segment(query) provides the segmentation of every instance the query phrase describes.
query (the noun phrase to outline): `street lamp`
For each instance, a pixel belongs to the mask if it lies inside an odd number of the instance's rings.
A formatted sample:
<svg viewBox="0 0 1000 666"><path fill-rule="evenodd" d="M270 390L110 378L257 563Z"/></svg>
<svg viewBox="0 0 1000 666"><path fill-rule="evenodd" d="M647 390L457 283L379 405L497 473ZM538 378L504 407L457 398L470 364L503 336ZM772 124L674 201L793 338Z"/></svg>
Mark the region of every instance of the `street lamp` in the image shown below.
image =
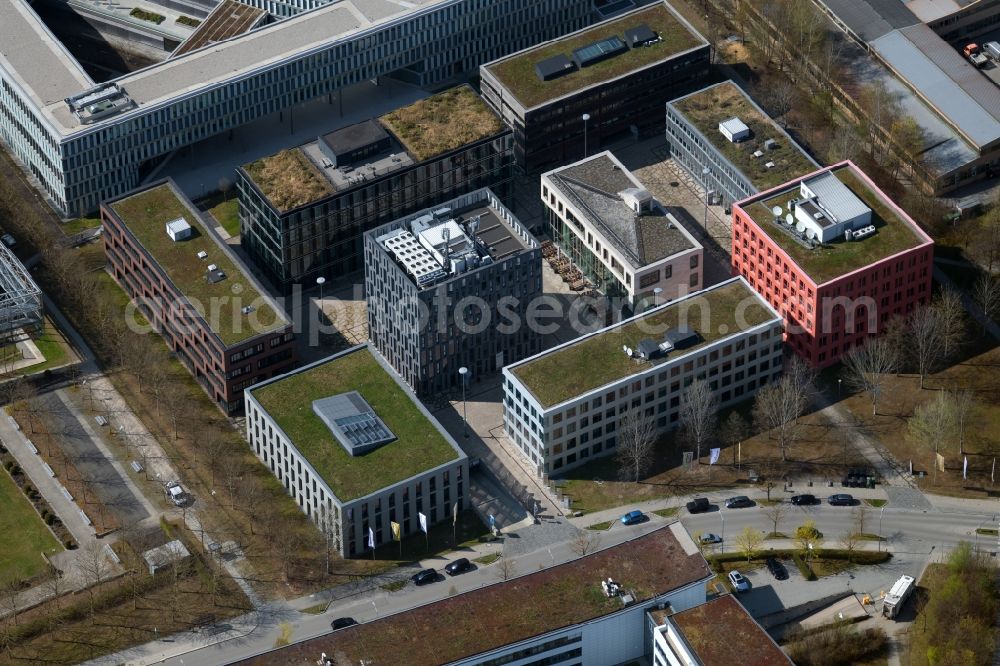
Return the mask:
<svg viewBox="0 0 1000 666"><path fill-rule="evenodd" d="M582 114L582 119L584 123L584 155L585 159L588 155L587 138L587 124L590 119L590 115L591 114L587 113Z"/></svg>
<svg viewBox="0 0 1000 666"><path fill-rule="evenodd" d="M319 276L321 277L317 277L316 282L319 287L320 292L319 303L319 310L325 315L325 311L323 307L323 289L325 282L325 277Z"/></svg>
<svg viewBox="0 0 1000 666"><path fill-rule="evenodd" d="M841 397L841 392L842 378L838 378L838 401Z"/></svg>
<svg viewBox="0 0 1000 666"><path fill-rule="evenodd" d="M705 200L704 203L704 226L706 235L708 231L707 227L708 205L708 196L709 192L708 187L708 176L710 172L709 167L703 167L702 170L704 193Z"/></svg>
<svg viewBox="0 0 1000 666"><path fill-rule="evenodd" d="M882 521L884 513L884 506L880 508L880 511L878 541L878 552L881 552L882 534Z"/></svg>
<svg viewBox="0 0 1000 666"><path fill-rule="evenodd" d="M724 551L724 545L725 523L724 514L720 511L720 516L722 524L720 538L720 551Z"/></svg>
<svg viewBox="0 0 1000 666"><path fill-rule="evenodd" d="M463 414L463 434L464 438L468 439L467 413L466 392L466 383L468 372L468 368L464 366L459 368L459 373L461 378L462 386Z"/></svg>

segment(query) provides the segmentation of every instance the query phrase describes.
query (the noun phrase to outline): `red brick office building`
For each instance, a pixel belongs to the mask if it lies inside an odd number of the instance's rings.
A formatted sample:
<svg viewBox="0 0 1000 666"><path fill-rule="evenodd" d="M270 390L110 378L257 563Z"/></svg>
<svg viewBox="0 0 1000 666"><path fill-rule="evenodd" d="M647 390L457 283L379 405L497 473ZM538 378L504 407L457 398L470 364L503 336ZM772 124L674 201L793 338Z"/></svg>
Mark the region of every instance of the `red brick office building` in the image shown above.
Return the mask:
<svg viewBox="0 0 1000 666"><path fill-rule="evenodd" d="M753 288L785 317L785 339L791 349L816 368L829 366L868 337L882 332L893 316L905 316L930 299L934 243L904 211L893 202L855 165L847 160L740 201L733 205L732 272L744 276Z"/></svg>
<svg viewBox="0 0 1000 666"><path fill-rule="evenodd" d="M230 415L243 410L243 390L255 383L286 372L296 365L296 346L291 322L254 279L244 270L228 248L203 223L193 204L168 180L101 205L108 270L171 349L223 411Z"/></svg>

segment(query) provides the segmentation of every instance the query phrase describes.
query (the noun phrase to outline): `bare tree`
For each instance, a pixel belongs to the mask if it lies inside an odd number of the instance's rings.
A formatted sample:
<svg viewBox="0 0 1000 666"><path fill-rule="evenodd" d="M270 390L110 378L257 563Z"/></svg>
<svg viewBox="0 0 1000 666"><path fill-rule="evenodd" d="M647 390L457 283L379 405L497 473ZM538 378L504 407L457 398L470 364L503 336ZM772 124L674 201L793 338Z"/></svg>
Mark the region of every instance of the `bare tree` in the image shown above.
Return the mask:
<svg viewBox="0 0 1000 666"><path fill-rule="evenodd" d="M785 367L784 375L791 383L791 387L797 397L797 412L795 418L797 419L804 414L817 395L816 380L819 373L799 357L794 355Z"/></svg>
<svg viewBox="0 0 1000 666"><path fill-rule="evenodd" d="M914 360L920 379L920 389L924 388L924 383L927 376L935 371L943 355L943 343L945 332L943 323L936 308L929 306L921 306L916 309L909 318L907 342L908 349Z"/></svg>
<svg viewBox="0 0 1000 666"><path fill-rule="evenodd" d="M717 426L717 399L708 382L701 379L696 379L686 388L681 397L681 406L679 416L679 422L682 430L689 439L694 442L696 449L696 460L700 462L702 445L706 443L712 438Z"/></svg>
<svg viewBox="0 0 1000 666"><path fill-rule="evenodd" d="M7 613L12 624L16 626L18 623L18 614L22 607L20 596L22 590L16 579L11 579L0 585L0 602Z"/></svg>
<svg viewBox="0 0 1000 666"><path fill-rule="evenodd" d="M862 537L866 534L865 529L869 514L868 507L862 502L853 509L852 514L854 530L855 534Z"/></svg>
<svg viewBox="0 0 1000 666"><path fill-rule="evenodd" d="M938 450L941 442L945 441L954 428L954 415L951 402L945 392L938 392L932 400L918 407L907 423L908 436L911 441L932 451L935 455L933 481L936 482Z"/></svg>
<svg viewBox="0 0 1000 666"><path fill-rule="evenodd" d="M796 106L796 102L799 96L798 90L792 82L786 79L773 82L766 86L762 100L768 113L780 123L782 127L787 127L785 116Z"/></svg>
<svg viewBox="0 0 1000 666"><path fill-rule="evenodd" d="M938 311L942 329L942 337L941 342L942 346L943 360L948 361L952 360L959 350L965 340L967 324L967 314L960 294L951 288L944 288L931 305Z"/></svg>
<svg viewBox="0 0 1000 666"><path fill-rule="evenodd" d="M731 447L732 451L734 465L738 464L737 455L739 445L743 439L747 437L749 430L749 426L746 421L740 413L736 411L731 411L723 423L719 432L719 439L725 445Z"/></svg>
<svg viewBox="0 0 1000 666"><path fill-rule="evenodd" d="M859 545L861 538L858 534L849 530L842 534L839 543L840 546L847 554L849 562L853 562L853 556Z"/></svg>
<svg viewBox="0 0 1000 666"><path fill-rule="evenodd" d="M158 403L166 417L170 421L173 440L178 439L181 425L186 417L190 416L191 400L183 383L179 382L172 382L165 390Z"/></svg>
<svg viewBox="0 0 1000 666"><path fill-rule="evenodd" d="M771 523L772 525L772 535L780 534L779 529L779 524L786 514L786 505L779 501L771 505L765 507L764 514Z"/></svg>
<svg viewBox="0 0 1000 666"><path fill-rule="evenodd" d="M769 438L777 441L782 461L786 461L789 448L798 437L799 427L797 419L801 412L801 401L791 377L786 374L779 379L764 386L756 395L753 408L754 420L760 430L767 432Z"/></svg>
<svg viewBox="0 0 1000 666"><path fill-rule="evenodd" d="M965 436L975 413L975 408L977 403L975 395L971 390L961 390L959 391L949 391L947 397L951 404L955 434L957 435L959 443L959 453L964 455L964 450Z"/></svg>
<svg viewBox="0 0 1000 666"><path fill-rule="evenodd" d="M508 557L501 557L497 562L496 574L501 580L506 581L516 576L516 563Z"/></svg>
<svg viewBox="0 0 1000 666"><path fill-rule="evenodd" d="M92 538L81 549L78 564L85 583L87 587L90 603L90 613L92 617L95 610L95 588L110 573L110 567L102 543Z"/></svg>
<svg viewBox="0 0 1000 666"><path fill-rule="evenodd" d="M656 440L656 430L655 417L639 408L632 408L622 415L618 426L617 451L616 456L622 478L638 482L652 462L654 445Z"/></svg>
<svg viewBox="0 0 1000 666"><path fill-rule="evenodd" d="M997 200L992 209L985 217L986 234L983 240L985 244L988 265L987 270L992 276L994 264L1000 254L1000 200Z"/></svg>
<svg viewBox="0 0 1000 666"><path fill-rule="evenodd" d="M846 125L839 125L834 131L829 148L829 152L832 159L837 160L852 159L857 159L862 151L863 145L862 138L853 126L844 124Z"/></svg>
<svg viewBox="0 0 1000 666"><path fill-rule="evenodd" d="M975 301L982 310L986 317L986 321L983 325L983 334L987 333L987 326L990 321L995 321L1000 313L1000 281L988 273L984 273L979 276L974 286L972 294ZM997 227L1000 228L1000 222Z"/></svg>
<svg viewBox="0 0 1000 666"><path fill-rule="evenodd" d="M748 563L753 558L764 539L763 533L748 526L746 526L741 533L737 535L735 540L737 545L740 550L746 557Z"/></svg>
<svg viewBox="0 0 1000 666"><path fill-rule="evenodd" d="M595 551L598 547L600 543L600 534L591 530L583 529L571 540L570 546L574 553L582 557Z"/></svg>
<svg viewBox="0 0 1000 666"><path fill-rule="evenodd" d="M899 364L899 350L887 340L880 338L869 338L863 346L853 348L844 358L847 382L849 389L868 392L871 400L873 416L877 414L877 403L888 376L896 372Z"/></svg>
<svg viewBox="0 0 1000 666"><path fill-rule="evenodd" d="M241 511L247 516L251 535L255 534L255 524L261 516L262 510L266 504L267 494L262 485L261 480L247 469L244 475L244 480L239 486L239 499Z"/></svg>

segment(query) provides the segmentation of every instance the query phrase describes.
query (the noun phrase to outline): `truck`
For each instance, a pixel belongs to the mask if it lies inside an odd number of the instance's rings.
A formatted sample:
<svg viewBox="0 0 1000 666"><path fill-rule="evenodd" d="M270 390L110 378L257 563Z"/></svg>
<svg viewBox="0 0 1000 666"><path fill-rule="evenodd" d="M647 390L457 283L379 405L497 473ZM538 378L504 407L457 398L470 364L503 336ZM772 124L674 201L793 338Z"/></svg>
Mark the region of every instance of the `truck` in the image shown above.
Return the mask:
<svg viewBox="0 0 1000 666"><path fill-rule="evenodd" d="M970 62L976 67L981 69L985 67L989 62L989 60L984 53L980 52L970 56Z"/></svg>
<svg viewBox="0 0 1000 666"><path fill-rule="evenodd" d="M912 576L904 575L894 583L887 595L883 598L882 611L882 615L890 619L895 619L911 594L915 588L915 580Z"/></svg>
<svg viewBox="0 0 1000 666"><path fill-rule="evenodd" d="M1000 42L994 41L983 44L983 52L995 61L1000 62Z"/></svg>
<svg viewBox="0 0 1000 666"><path fill-rule="evenodd" d="M978 44L974 43L969 43L964 47L963 52L964 57L969 58L973 55L979 53L979 48Z"/></svg>

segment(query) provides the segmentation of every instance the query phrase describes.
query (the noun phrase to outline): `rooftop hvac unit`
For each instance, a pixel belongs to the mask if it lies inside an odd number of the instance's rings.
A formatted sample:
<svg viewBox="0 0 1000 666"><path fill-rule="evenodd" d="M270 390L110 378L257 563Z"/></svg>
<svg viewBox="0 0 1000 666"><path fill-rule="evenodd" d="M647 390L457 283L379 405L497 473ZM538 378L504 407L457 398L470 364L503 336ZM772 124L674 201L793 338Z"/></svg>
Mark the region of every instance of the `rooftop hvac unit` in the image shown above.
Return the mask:
<svg viewBox="0 0 1000 666"><path fill-rule="evenodd" d="M764 141L764 146L765 150L774 150L778 147L777 143L773 138L769 138Z"/></svg>
<svg viewBox="0 0 1000 666"><path fill-rule="evenodd" d="M775 166L774 162L768 161L770 162L765 163L765 167L768 169L774 168Z"/></svg>
<svg viewBox="0 0 1000 666"><path fill-rule="evenodd" d="M754 158L758 158L763 156L763 152L759 150L755 150L752 154Z"/></svg>
<svg viewBox="0 0 1000 666"><path fill-rule="evenodd" d="M207 270L210 271L214 271L218 268L216 264L210 264L207 266Z"/></svg>
<svg viewBox="0 0 1000 666"><path fill-rule="evenodd" d="M197 253L197 257L201 260L202 260L206 259L208 255L207 252L202 250Z"/></svg>
<svg viewBox="0 0 1000 666"><path fill-rule="evenodd" d="M190 238L192 234L191 226L182 218L178 218L166 223L166 234L175 242Z"/></svg>

